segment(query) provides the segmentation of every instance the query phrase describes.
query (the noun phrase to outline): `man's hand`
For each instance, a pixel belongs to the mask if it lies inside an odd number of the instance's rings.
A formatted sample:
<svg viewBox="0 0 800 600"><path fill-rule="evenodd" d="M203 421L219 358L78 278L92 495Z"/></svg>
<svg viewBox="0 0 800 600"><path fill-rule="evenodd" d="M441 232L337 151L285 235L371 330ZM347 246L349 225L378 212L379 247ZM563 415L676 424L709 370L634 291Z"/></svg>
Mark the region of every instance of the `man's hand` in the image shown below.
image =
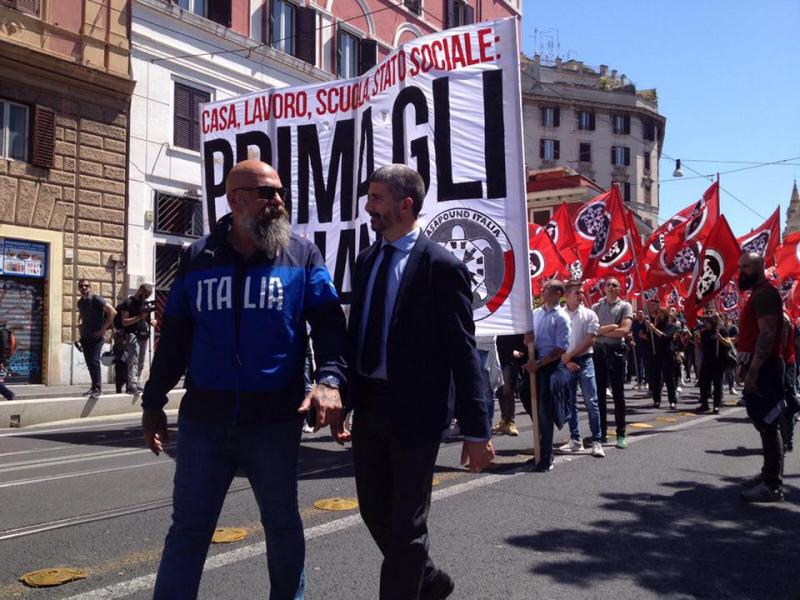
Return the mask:
<svg viewBox="0 0 800 600"><path fill-rule="evenodd" d="M147 447L157 456L163 451L168 441L167 418L165 412L161 409L144 409L142 417L142 426L144 439Z"/></svg>
<svg viewBox="0 0 800 600"><path fill-rule="evenodd" d="M490 440L485 442L481 441L464 441L462 451L461 460L460 464L468 466L470 472L478 473L491 463L495 456L495 453Z"/></svg>
<svg viewBox="0 0 800 600"><path fill-rule="evenodd" d="M564 363L562 364L567 365L572 359L572 354L569 352L565 352L565 353L561 355L560 360Z"/></svg>
<svg viewBox="0 0 800 600"><path fill-rule="evenodd" d="M531 358L522 368L526 371L530 373L535 373L538 367L537 362L534 358Z"/></svg>
<svg viewBox="0 0 800 600"><path fill-rule="evenodd" d="M342 407L341 398L338 390L330 388L324 385L315 385L306 397L297 412L304 414L308 412L312 406L316 409L316 421L314 429L315 432L321 428L335 423L338 417L342 412Z"/></svg>
<svg viewBox="0 0 800 600"><path fill-rule="evenodd" d="M335 442L341 445L351 440L352 436L350 431L346 428L346 416L344 411L340 411L334 421L330 425L331 435Z"/></svg>
<svg viewBox="0 0 800 600"><path fill-rule="evenodd" d="M572 373L576 373L580 371L580 366L576 363L571 361L566 364L566 368Z"/></svg>

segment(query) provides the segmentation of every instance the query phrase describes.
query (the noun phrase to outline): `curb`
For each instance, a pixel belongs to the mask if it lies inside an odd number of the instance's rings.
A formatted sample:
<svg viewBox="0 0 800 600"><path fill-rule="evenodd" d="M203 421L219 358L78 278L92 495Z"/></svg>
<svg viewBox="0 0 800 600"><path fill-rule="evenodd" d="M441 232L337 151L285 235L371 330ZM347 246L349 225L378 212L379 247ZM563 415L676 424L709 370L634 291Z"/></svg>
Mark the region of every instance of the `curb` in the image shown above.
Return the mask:
<svg viewBox="0 0 800 600"><path fill-rule="evenodd" d="M51 398L19 400L0 402L0 428L17 428L59 421L81 419L93 417L112 416L141 412L140 397L129 394L106 394L97 399L82 397L73 397ZM166 410L179 408L180 401L184 393L183 389L169 391L168 404L163 408Z"/></svg>

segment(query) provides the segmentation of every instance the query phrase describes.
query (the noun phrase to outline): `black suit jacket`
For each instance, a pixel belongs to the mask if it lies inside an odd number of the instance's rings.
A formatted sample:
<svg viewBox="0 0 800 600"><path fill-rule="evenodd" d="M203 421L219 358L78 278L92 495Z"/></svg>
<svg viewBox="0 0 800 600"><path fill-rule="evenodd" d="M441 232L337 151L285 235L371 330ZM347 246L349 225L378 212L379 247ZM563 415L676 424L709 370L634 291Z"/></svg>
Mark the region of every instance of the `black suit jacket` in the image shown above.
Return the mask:
<svg viewBox="0 0 800 600"><path fill-rule="evenodd" d="M490 438L490 427L479 358L475 344L471 286L467 267L448 252L421 232L409 256L395 302L387 340L387 372L392 401L383 407L397 434L415 437L419 435L438 436L448 424L450 396L454 393L455 411L463 435L484 438ZM365 289L375 261L380 253L380 240L358 255L352 282L353 291L348 330L350 363L353 379L357 378L357 348L360 322L365 304ZM358 383L354 380L347 397L347 407L357 409L366 399L360 396Z"/></svg>

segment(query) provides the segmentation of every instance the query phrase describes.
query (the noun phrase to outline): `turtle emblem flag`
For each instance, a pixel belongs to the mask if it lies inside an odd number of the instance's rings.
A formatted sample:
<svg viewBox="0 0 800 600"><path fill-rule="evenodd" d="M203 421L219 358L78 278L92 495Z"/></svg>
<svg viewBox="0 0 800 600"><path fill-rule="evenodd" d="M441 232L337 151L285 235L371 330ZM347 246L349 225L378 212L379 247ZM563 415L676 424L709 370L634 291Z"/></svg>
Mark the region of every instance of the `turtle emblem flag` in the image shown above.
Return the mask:
<svg viewBox="0 0 800 600"><path fill-rule="evenodd" d="M721 216L708 236L698 259L698 268L694 277L685 303L687 324L692 328L697 323L697 310L708 303L724 289L736 272L740 253L739 245L724 216Z"/></svg>
<svg viewBox="0 0 800 600"><path fill-rule="evenodd" d="M400 44L385 59L357 78L284 88L272 88L201 105L200 114L202 173L207 228L229 210L224 184L232 165L246 159L259 159L274 166L289 193L286 202L294 233L313 241L321 251L343 304L350 304L352 274L357 255L376 240L365 211L370 174L383 165L402 163L414 168L425 182L426 194L419 219L421 230L465 265L469 272L476 330L480 336L522 333L531 329L531 294L528 277L529 261L517 22L510 18L452 28Z"/></svg>

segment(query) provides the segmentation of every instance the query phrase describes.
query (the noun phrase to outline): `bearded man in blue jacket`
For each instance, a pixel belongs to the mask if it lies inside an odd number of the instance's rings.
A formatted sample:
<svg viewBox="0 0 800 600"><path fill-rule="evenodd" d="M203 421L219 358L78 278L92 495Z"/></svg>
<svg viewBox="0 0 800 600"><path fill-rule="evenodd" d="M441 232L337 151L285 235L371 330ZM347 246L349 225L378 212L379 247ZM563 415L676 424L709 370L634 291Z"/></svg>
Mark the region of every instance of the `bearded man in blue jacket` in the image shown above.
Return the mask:
<svg viewBox="0 0 800 600"><path fill-rule="evenodd" d="M228 489L238 468L245 471L257 500L266 537L271 600L303 599L305 586L303 529L297 502L297 465L303 414L316 407L316 429L337 421L342 407L338 389L344 382L345 320L337 295L320 253L312 243L292 234L284 202L285 192L276 171L261 161L248 160L235 165L226 179L226 195L232 212L218 221L211 234L195 242L184 252L165 308L159 342L143 397L143 431L147 445L157 456L167 442L166 395L186 373L186 393L180 405L173 499L173 522L168 532L153 596L171 600L196 597L207 551ZM310 325L317 365L316 384L306 397L304 386L304 363L307 341L307 325Z"/></svg>

